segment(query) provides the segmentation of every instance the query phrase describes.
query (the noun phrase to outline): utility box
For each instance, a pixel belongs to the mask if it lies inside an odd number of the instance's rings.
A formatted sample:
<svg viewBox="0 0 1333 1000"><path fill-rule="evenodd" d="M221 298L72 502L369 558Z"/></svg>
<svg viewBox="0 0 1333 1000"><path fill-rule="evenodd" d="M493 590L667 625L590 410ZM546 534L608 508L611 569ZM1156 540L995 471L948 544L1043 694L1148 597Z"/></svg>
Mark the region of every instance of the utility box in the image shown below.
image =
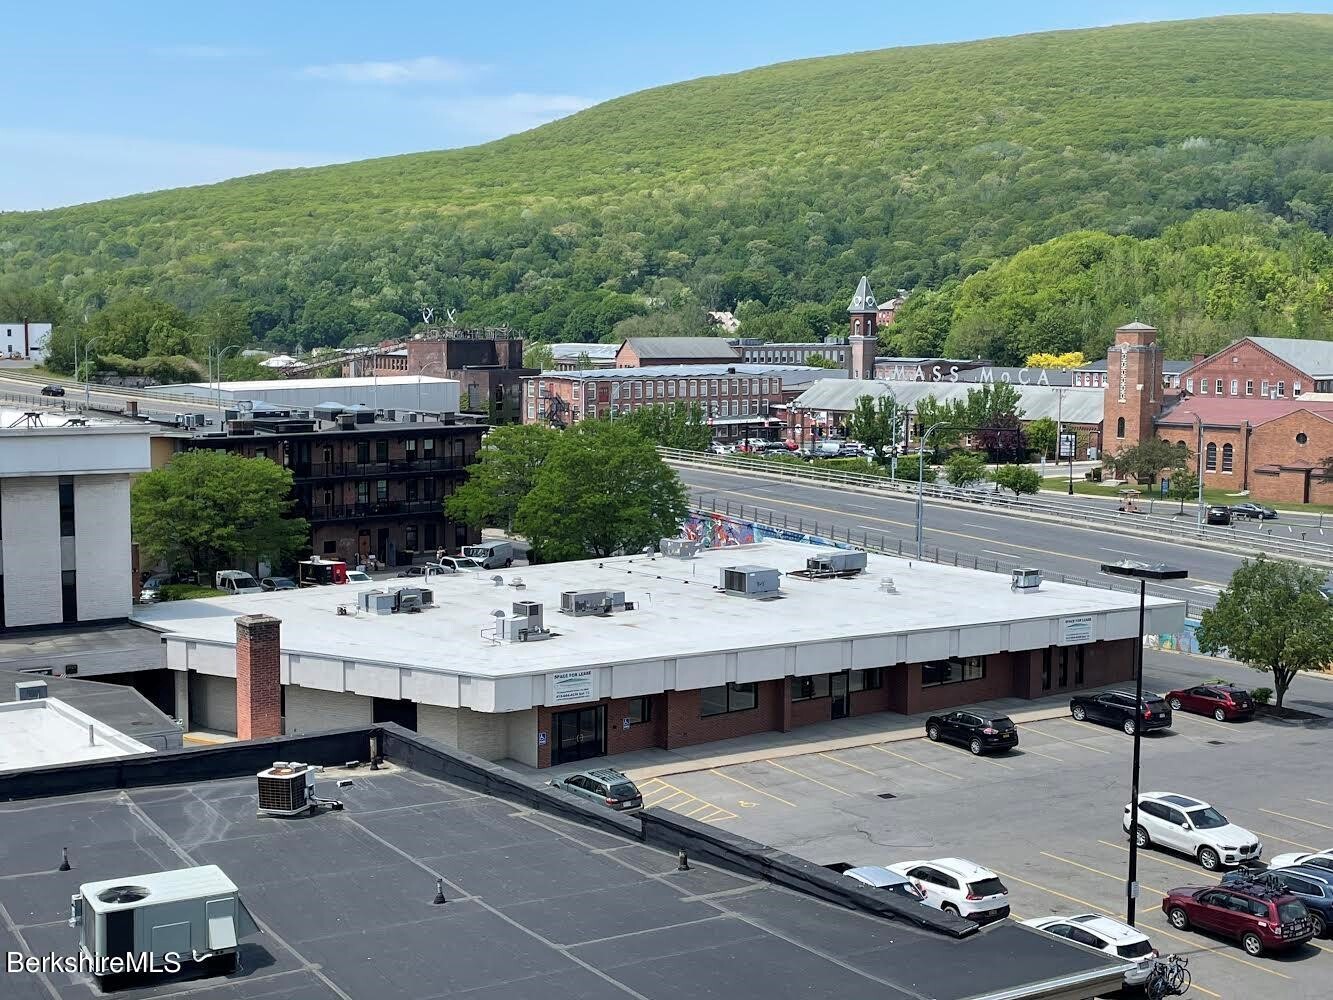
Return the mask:
<svg viewBox="0 0 1333 1000"><path fill-rule="evenodd" d="M221 958L234 968L240 939L259 929L240 897L237 887L218 866L208 865L185 869L85 883L71 899L70 926L80 929L80 948L99 977L129 972L173 971L170 964L178 961L183 965ZM127 961L141 963L141 967L126 967Z"/></svg>
<svg viewBox="0 0 1333 1000"><path fill-rule="evenodd" d="M659 544L659 550L662 555L673 558L686 559L693 558L699 550L699 543L695 540L683 538L662 538Z"/></svg>
<svg viewBox="0 0 1333 1000"><path fill-rule="evenodd" d="M851 575L865 570L867 566L867 556L865 552L857 550L829 552L807 558L806 565L807 572L812 576L831 575Z"/></svg>
<svg viewBox="0 0 1333 1000"><path fill-rule="evenodd" d="M627 610L624 591L592 590L584 591L566 591L561 594L561 612L576 617L595 615L607 615Z"/></svg>
<svg viewBox="0 0 1333 1000"><path fill-rule="evenodd" d="M754 565L739 565L720 569L720 588L729 595L753 598L771 598L779 596L780 588L780 572L776 569Z"/></svg>
<svg viewBox="0 0 1333 1000"><path fill-rule="evenodd" d="M1012 570L1011 589L1018 592L1035 592L1040 588L1042 581L1042 571L1034 568Z"/></svg>

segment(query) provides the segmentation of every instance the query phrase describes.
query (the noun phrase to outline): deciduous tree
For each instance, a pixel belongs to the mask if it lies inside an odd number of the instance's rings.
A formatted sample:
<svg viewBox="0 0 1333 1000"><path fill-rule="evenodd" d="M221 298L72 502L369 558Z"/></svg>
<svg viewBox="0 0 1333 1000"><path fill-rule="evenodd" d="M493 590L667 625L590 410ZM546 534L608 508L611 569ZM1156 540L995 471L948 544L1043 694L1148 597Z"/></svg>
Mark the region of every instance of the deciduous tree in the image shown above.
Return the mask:
<svg viewBox="0 0 1333 1000"><path fill-rule="evenodd" d="M615 418L615 422L632 428L655 445L685 450L702 451L707 449L712 439L712 429L707 423L701 407L696 403L677 403L671 404L639 407L627 415Z"/></svg>
<svg viewBox="0 0 1333 1000"><path fill-rule="evenodd" d="M166 466L141 476L132 487L131 516L134 536L150 562L162 561L174 568L207 572L260 560L276 562L309 546L309 526L305 519L291 516L293 473L267 458L248 458L223 451L191 450L175 455Z"/></svg>
<svg viewBox="0 0 1333 1000"><path fill-rule="evenodd" d="M962 489L987 481L988 471L983 457L970 452L960 451L951 456L945 464L946 479L953 486Z"/></svg>
<svg viewBox="0 0 1333 1000"><path fill-rule="evenodd" d="M1198 478L1193 471L1187 468L1176 468L1171 473L1167 496L1180 502L1179 514L1184 514L1184 502L1196 500L1198 493Z"/></svg>
<svg viewBox="0 0 1333 1000"><path fill-rule="evenodd" d="M1131 476L1137 483L1152 485L1164 469L1177 470L1188 468L1191 456L1188 447L1178 443L1173 444L1157 438L1151 438L1138 444L1123 448L1106 459L1118 477Z"/></svg>
<svg viewBox="0 0 1333 1000"><path fill-rule="evenodd" d="M1215 607L1204 611L1197 636L1201 650L1212 655L1224 652L1263 673L1272 673L1276 703L1281 710L1286 692L1297 673L1320 668L1333 661L1333 604L1321 592L1325 574L1321 569L1279 560L1271 560L1262 554L1254 560L1244 560L1218 598Z"/></svg>
<svg viewBox="0 0 1333 1000"><path fill-rule="evenodd" d="M1055 450L1058 443L1058 424L1049 417L1042 417L1028 423L1026 429L1026 436L1029 447L1043 456L1049 458L1055 457Z"/></svg>
<svg viewBox="0 0 1333 1000"><path fill-rule="evenodd" d="M996 483L1003 488L1012 490L1016 497L1021 494L1034 494L1038 492L1041 481L1039 473L1028 465L1012 464L998 468L994 471L993 478Z"/></svg>
<svg viewBox="0 0 1333 1000"><path fill-rule="evenodd" d="M876 461L883 465L888 464L893 448L897 442L898 408L892 395L886 393L877 399L869 394L858 397L854 408L846 420L845 427L847 436L874 450Z"/></svg>
<svg viewBox="0 0 1333 1000"><path fill-rule="evenodd" d="M538 423L495 427L484 437L478 461L470 467L468 480L445 501L445 511L448 516L476 527L498 526L511 530L521 501L533 488L539 471L561 433Z"/></svg>

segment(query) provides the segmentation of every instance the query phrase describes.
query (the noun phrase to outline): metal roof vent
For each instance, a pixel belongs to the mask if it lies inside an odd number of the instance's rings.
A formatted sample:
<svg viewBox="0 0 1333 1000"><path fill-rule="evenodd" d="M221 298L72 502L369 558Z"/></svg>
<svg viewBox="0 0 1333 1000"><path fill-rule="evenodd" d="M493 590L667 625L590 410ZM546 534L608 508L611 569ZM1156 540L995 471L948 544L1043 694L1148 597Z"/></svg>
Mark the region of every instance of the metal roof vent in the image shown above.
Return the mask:
<svg viewBox="0 0 1333 1000"><path fill-rule="evenodd" d="M1011 580L1011 590L1018 592L1036 592L1040 588L1042 581L1042 570L1034 568L1013 569Z"/></svg>
<svg viewBox="0 0 1333 1000"><path fill-rule="evenodd" d="M780 589L780 570L754 565L739 565L720 569L720 589L729 595L755 599L775 599L781 596Z"/></svg>
<svg viewBox="0 0 1333 1000"><path fill-rule="evenodd" d="M888 594L898 594L895 582L891 576L885 576L880 579L879 588L880 592Z"/></svg>
<svg viewBox="0 0 1333 1000"><path fill-rule="evenodd" d="M662 538L659 544L659 550L662 555L674 558L685 559L693 558L698 552L700 545L698 541L686 538Z"/></svg>

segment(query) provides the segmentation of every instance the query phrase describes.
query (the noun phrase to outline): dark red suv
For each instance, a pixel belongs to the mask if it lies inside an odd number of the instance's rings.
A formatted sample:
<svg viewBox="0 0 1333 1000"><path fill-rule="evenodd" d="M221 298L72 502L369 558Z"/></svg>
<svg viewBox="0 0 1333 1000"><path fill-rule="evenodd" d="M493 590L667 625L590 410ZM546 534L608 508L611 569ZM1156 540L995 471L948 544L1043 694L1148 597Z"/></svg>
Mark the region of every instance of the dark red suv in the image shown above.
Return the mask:
<svg viewBox="0 0 1333 1000"><path fill-rule="evenodd" d="M1172 926L1178 930L1194 928L1239 941L1246 952L1252 956L1302 945L1313 937L1313 924L1305 906L1298 897L1284 891L1260 884L1237 882L1218 887L1186 887L1173 889L1163 900L1162 908Z"/></svg>
<svg viewBox="0 0 1333 1000"><path fill-rule="evenodd" d="M1178 689L1166 693L1163 698L1173 710L1209 715L1219 721L1252 718L1255 712L1255 704L1249 692L1242 688L1227 684L1206 684L1184 689Z"/></svg>

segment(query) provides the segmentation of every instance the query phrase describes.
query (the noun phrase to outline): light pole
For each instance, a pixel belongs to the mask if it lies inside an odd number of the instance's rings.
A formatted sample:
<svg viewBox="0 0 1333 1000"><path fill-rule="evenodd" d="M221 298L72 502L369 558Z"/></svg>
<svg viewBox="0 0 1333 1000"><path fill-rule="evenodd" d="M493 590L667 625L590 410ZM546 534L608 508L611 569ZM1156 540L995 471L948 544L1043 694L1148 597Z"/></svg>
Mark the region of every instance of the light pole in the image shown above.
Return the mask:
<svg viewBox="0 0 1333 1000"><path fill-rule="evenodd" d="M1196 528L1199 536L1203 537L1205 531L1204 490L1203 425L1201 416L1197 414L1195 416L1197 439L1196 457L1198 486L1196 517Z"/></svg>
<svg viewBox="0 0 1333 1000"><path fill-rule="evenodd" d="M422 386L421 377L425 371L432 367L443 367L443 362L439 360L428 362L417 369L417 410L419 414L422 410L421 388Z"/></svg>
<svg viewBox="0 0 1333 1000"><path fill-rule="evenodd" d="M1130 577L1140 580L1140 594L1138 634L1134 656L1136 712L1142 712L1143 666L1143 645L1146 609L1146 584L1148 580L1165 580L1186 578L1189 574L1186 570L1163 564L1152 564L1127 560L1101 565L1101 572L1109 575ZM1137 872L1138 848L1138 809L1141 751L1141 719L1136 719L1133 731L1133 744L1129 832L1130 842L1126 890L1126 924L1135 925L1135 906L1138 893Z"/></svg>
<svg viewBox="0 0 1333 1000"><path fill-rule="evenodd" d="M946 422L939 422L928 427L919 442L918 461L918 487L916 501L916 546L918 559L923 558L924 538L924 508L923 493L926 446L931 435L937 430L944 428L960 429L961 425L950 424Z"/></svg>
<svg viewBox="0 0 1333 1000"><path fill-rule="evenodd" d="M90 373L87 369L89 352L92 347L101 337L89 339L84 346L84 354L85 410L90 406ZM77 367L77 347L76 349L76 369Z"/></svg>
<svg viewBox="0 0 1333 1000"><path fill-rule="evenodd" d="M228 351L240 349L241 345L232 345L220 349L215 353L216 373L216 404L218 411L222 410L221 394L222 376L221 363L223 358Z"/></svg>

